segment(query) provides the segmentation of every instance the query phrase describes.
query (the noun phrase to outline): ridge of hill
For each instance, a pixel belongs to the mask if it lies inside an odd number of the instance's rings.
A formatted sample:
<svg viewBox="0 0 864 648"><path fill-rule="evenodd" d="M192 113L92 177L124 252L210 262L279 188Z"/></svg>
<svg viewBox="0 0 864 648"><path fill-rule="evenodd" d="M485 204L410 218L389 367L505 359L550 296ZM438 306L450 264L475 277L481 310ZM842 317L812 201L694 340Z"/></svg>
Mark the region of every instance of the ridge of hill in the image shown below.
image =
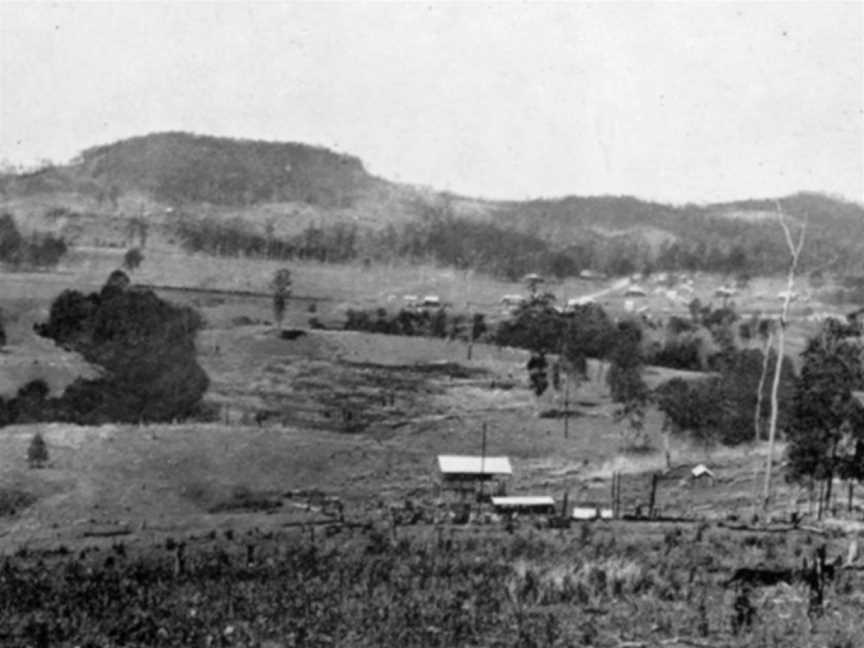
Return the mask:
<svg viewBox="0 0 864 648"><path fill-rule="evenodd" d="M708 204L672 205L625 196L579 196L519 201L496 201L463 196L388 181L368 173L360 158L305 144L234 139L177 132L165 132L135 137L88 149L70 163L29 173L0 175L0 207L35 222L57 208L84 214L116 230L118 217L146 217L158 225L176 226L179 219L214 218L248 227L252 231L285 237L299 234L303 228L345 225L379 233L389 226L408 228L433 222L453 223L455 233L483 225L488 236L522 237L533 255L567 254L573 263L559 263L567 272L587 267L601 267L614 272L650 265L664 269L698 269L701 262L713 257L709 268L733 273L743 257L749 258L748 271L777 272L785 265L785 243L775 220L778 202L792 221L808 220L808 243L802 265L807 268L825 267L840 272L864 271L864 206L819 193L800 193L778 199L745 200ZM769 261L754 261L764 255Z"/></svg>

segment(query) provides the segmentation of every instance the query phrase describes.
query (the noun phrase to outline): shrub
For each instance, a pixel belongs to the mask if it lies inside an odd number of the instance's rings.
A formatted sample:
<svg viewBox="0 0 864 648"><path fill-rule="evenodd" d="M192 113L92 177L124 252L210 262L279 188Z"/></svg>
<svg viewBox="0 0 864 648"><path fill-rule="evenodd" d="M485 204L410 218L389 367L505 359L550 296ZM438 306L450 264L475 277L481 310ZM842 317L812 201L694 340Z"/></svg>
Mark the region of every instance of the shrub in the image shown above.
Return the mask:
<svg viewBox="0 0 864 648"><path fill-rule="evenodd" d="M123 266L128 270L132 271L138 268L144 260L143 254L139 248L135 247L128 250L124 256Z"/></svg>
<svg viewBox="0 0 864 648"><path fill-rule="evenodd" d="M20 510L31 506L37 499L34 495L28 492L12 488L2 488L0 491L0 517L15 515Z"/></svg>
<svg viewBox="0 0 864 648"><path fill-rule="evenodd" d="M37 432L33 437L28 448L27 455L28 463L31 468L42 468L47 461L49 457L46 443L40 433Z"/></svg>

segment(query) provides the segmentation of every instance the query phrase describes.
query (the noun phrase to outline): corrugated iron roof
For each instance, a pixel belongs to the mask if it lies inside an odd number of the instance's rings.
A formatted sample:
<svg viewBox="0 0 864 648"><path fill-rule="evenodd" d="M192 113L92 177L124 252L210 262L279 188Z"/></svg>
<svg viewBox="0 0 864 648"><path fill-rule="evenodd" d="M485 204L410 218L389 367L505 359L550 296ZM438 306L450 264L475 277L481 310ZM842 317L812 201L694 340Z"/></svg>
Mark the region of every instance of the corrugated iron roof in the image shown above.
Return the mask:
<svg viewBox="0 0 864 648"><path fill-rule="evenodd" d="M715 479L715 473L702 463L692 468L691 473L692 476L697 478L703 476L708 476Z"/></svg>
<svg viewBox="0 0 864 648"><path fill-rule="evenodd" d="M596 519L599 515L599 511L598 507L574 507L572 511L572 518L576 519L585 520Z"/></svg>
<svg viewBox="0 0 864 648"><path fill-rule="evenodd" d="M613 515L612 510L608 508L577 506L572 509L571 518L579 520L610 519L612 519Z"/></svg>
<svg viewBox="0 0 864 648"><path fill-rule="evenodd" d="M492 497L491 499L493 506L511 507L555 506L554 498L547 496L502 496L500 497Z"/></svg>
<svg viewBox="0 0 864 648"><path fill-rule="evenodd" d="M509 458L500 456L496 457L489 456L485 457L477 456L447 455L438 455L439 470L445 474L469 474L502 475L512 475L512 470Z"/></svg>

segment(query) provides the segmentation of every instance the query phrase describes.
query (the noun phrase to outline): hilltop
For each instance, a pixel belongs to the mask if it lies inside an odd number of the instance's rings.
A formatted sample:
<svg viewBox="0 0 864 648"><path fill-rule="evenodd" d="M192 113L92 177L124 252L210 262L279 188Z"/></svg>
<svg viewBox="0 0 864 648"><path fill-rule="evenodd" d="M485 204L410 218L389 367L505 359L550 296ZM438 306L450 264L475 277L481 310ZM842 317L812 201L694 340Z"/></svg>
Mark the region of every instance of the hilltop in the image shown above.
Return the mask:
<svg viewBox="0 0 864 648"><path fill-rule="evenodd" d="M772 200L749 200L710 204L669 205L628 196L578 196L522 201L485 200L387 181L369 173L359 158L304 144L243 140L170 132L142 136L88 149L70 163L28 173L0 175L1 207L32 227L51 229L83 245L124 244L125 220L144 218L167 246L182 243L201 222L229 227L233 239L236 233L268 237L268 251L274 237L288 253L342 261L360 257L384 259L393 256L479 270L510 278L530 267L557 276L571 276L588 267L619 275L641 270L701 270L730 274L762 275L782 272L787 262L786 246L775 220L778 203L793 222L808 219L808 240L801 266L850 274L864 270L864 206L817 193L801 193ZM339 238L339 252L296 252L310 239ZM345 251L345 232L350 229L351 249ZM303 245L289 239L305 235ZM177 232L185 223L186 235Z"/></svg>

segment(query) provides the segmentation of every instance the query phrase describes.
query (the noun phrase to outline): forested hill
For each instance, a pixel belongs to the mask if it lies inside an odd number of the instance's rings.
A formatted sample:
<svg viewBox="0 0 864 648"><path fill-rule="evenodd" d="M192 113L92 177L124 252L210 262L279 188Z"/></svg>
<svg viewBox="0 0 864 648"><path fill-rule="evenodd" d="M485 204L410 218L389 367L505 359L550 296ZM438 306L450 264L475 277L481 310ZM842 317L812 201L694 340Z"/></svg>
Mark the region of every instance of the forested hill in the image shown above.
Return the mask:
<svg viewBox="0 0 864 648"><path fill-rule="evenodd" d="M158 133L129 139L86 150L71 164L0 177L3 206L20 219L39 219L37 204L57 207L58 195L86 197L90 215L124 216L124 196L135 195L171 209L185 242L204 251L231 249L224 239L243 241L239 252L308 256L342 261L357 257L401 256L515 276L526 268L563 276L589 268L617 275L644 269L679 269L760 274L782 272L789 260L776 212L778 202L793 224L807 219L809 225L802 267L811 271L818 268L845 273L864 273L864 206L813 192L772 199L698 205L671 205L622 196L578 197L524 201L492 201L452 195L391 182L370 175L358 158L307 145L230 139L181 133ZM230 231L213 219L230 218ZM266 224L269 229L266 247L262 241ZM266 206L265 224L259 207Z"/></svg>
<svg viewBox="0 0 864 648"><path fill-rule="evenodd" d="M360 159L304 144L241 140L169 132L131 138L108 145L86 149L72 164L5 180L9 189L18 192L31 192L49 189L120 193L130 191L143 192L158 200L171 204L204 203L235 206L269 202L294 201L332 207L347 205L371 180Z"/></svg>

